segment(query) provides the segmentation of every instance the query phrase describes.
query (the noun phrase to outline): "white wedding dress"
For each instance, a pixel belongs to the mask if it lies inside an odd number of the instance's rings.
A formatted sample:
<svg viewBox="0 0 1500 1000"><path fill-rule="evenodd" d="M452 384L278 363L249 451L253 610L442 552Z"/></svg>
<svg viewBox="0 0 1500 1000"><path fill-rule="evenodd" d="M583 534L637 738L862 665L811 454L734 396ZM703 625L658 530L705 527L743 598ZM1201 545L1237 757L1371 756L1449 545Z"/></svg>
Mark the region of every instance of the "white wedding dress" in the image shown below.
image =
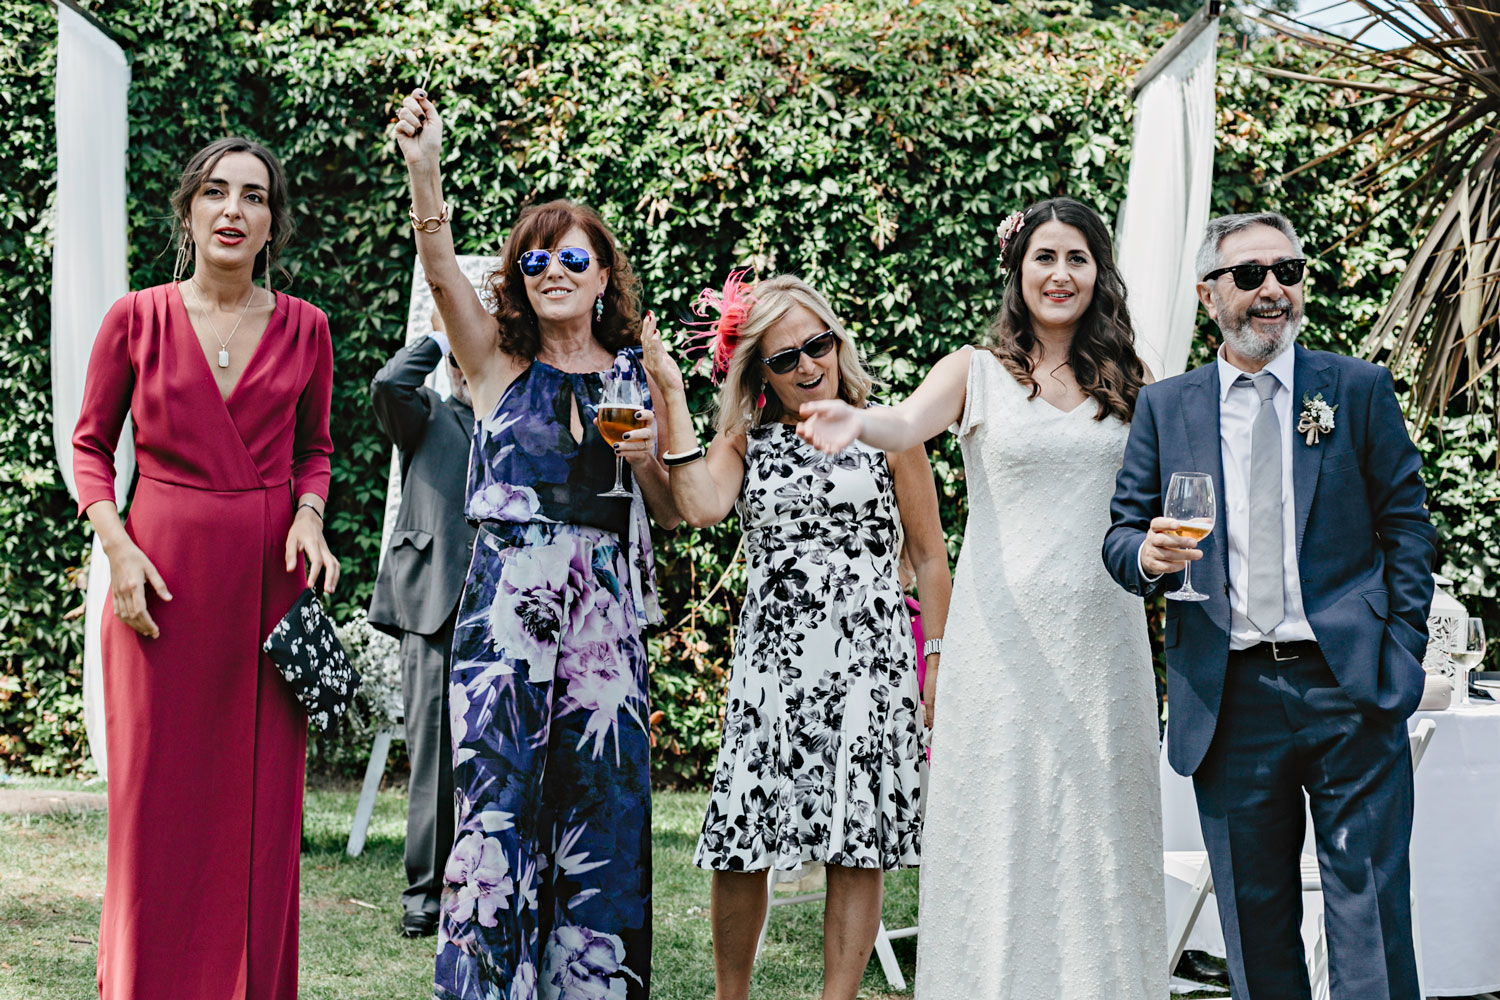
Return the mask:
<svg viewBox="0 0 1500 1000"><path fill-rule="evenodd" d="M916 1000L1166 1000L1168 989L1154 683L1143 605L1108 577L1099 555L1129 426L1112 417L1099 422L1092 399L1067 414L1024 389L988 350L972 350L966 404L959 428L970 505L941 662L923 843Z"/></svg>

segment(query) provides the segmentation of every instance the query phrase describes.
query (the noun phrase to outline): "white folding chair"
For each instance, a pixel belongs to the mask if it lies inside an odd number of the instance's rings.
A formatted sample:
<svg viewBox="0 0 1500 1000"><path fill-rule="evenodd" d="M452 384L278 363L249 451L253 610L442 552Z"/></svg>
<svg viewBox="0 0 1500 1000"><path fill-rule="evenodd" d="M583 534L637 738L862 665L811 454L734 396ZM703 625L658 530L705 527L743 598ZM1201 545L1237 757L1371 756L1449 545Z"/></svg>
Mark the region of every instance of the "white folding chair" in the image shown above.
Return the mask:
<svg viewBox="0 0 1500 1000"><path fill-rule="evenodd" d="M1190 886L1190 897L1179 913L1170 938L1171 946L1169 973L1175 970L1189 937L1209 894L1214 893L1213 880L1207 853L1203 851L1164 852L1164 874ZM1307 961L1314 1000L1328 1000L1328 953L1323 919L1320 914L1318 935ZM1413 772L1419 766L1435 730L1435 722L1424 718L1408 736ZM1410 901L1413 937L1418 975L1419 995L1425 996L1420 927L1415 885L1413 883ZM1303 893L1322 893L1317 857L1303 853L1300 857L1301 885Z"/></svg>
<svg viewBox="0 0 1500 1000"><path fill-rule="evenodd" d="M888 931L882 919L879 925L874 950L889 985L895 990L905 990L907 985L890 943L894 939L917 936L918 926ZM767 937L772 907L826 900L826 891L821 891L777 897L775 893L775 869L768 871L767 884L768 903L756 950L756 960L760 957Z"/></svg>
<svg viewBox="0 0 1500 1000"><path fill-rule="evenodd" d="M351 857L358 857L364 848L376 798L386 765L392 739L405 739L405 730L402 724L382 728L376 733L346 847L346 854Z"/></svg>

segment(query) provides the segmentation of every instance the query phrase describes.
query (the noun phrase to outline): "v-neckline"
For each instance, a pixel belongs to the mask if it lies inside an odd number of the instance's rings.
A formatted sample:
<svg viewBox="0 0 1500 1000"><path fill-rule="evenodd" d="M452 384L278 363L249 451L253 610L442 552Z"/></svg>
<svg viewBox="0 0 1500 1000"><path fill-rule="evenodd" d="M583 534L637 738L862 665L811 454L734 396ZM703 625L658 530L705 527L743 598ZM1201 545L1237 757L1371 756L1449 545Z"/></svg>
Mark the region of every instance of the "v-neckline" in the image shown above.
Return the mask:
<svg viewBox="0 0 1500 1000"><path fill-rule="evenodd" d="M180 290L181 282L173 282L173 290L177 298L177 305L181 312L187 328L193 332L196 351L215 395L227 411L240 386L258 362L261 351L281 310L279 309L281 293L273 291L273 311L261 336L247 361L246 366L234 383L227 395L220 392L218 383L198 337Z"/></svg>
<svg viewBox="0 0 1500 1000"><path fill-rule="evenodd" d="M1065 410L1048 401L1039 389L1036 396L1027 400L1028 403L1034 400L1042 403L1055 414L1064 417L1072 416L1091 401L1093 397L1087 394L1083 400L1070 409ZM1018 388L1025 391L1027 387L997 358L991 353L992 357L1005 376Z"/></svg>
<svg viewBox="0 0 1500 1000"><path fill-rule="evenodd" d="M1086 395L1083 400L1070 409L1064 410L1047 400L1044 395L1039 392L1035 398L1057 414L1063 416L1071 416L1088 403L1093 397Z"/></svg>

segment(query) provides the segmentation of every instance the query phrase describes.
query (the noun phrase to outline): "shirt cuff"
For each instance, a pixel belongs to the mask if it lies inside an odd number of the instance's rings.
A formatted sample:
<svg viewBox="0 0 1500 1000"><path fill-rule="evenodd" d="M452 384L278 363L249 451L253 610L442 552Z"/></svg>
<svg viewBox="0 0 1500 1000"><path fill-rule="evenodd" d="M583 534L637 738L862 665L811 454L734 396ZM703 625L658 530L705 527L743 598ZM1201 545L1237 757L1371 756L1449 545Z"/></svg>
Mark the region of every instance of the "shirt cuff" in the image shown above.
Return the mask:
<svg viewBox="0 0 1500 1000"><path fill-rule="evenodd" d="M1141 550L1144 546L1144 541L1139 549L1138 547L1137 558L1138 570L1142 580L1148 584L1153 584L1157 582L1162 578L1161 574L1152 575L1146 572L1141 562Z"/></svg>
<svg viewBox="0 0 1500 1000"><path fill-rule="evenodd" d="M450 352L450 344L448 339L443 332L434 330L428 334L439 346L444 357Z"/></svg>

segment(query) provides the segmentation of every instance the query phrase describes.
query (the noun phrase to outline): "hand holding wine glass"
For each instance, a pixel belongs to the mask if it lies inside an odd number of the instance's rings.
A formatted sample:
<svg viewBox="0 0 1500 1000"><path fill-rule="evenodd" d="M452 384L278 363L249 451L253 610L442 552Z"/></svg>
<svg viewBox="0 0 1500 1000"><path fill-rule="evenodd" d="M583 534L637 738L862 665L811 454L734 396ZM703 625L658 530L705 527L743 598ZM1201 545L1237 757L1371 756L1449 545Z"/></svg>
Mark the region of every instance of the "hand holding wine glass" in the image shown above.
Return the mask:
<svg viewBox="0 0 1500 1000"><path fill-rule="evenodd" d="M597 410L595 423L601 435L616 451L616 475L613 489L599 495L605 497L631 497L634 493L624 488L622 480L624 456L617 451L627 435L651 426L650 413L643 409L643 399L640 383L634 378L615 373L604 376L603 391Z"/></svg>
<svg viewBox="0 0 1500 1000"><path fill-rule="evenodd" d="M1204 473L1187 472L1173 474L1169 484L1165 501L1165 516L1178 524L1173 533L1179 538L1191 542L1194 546L1211 533L1215 522L1216 510L1212 477ZM1205 601L1209 596L1196 591L1191 584L1191 560L1183 566L1183 580L1181 588L1166 595L1169 599L1187 601Z"/></svg>

